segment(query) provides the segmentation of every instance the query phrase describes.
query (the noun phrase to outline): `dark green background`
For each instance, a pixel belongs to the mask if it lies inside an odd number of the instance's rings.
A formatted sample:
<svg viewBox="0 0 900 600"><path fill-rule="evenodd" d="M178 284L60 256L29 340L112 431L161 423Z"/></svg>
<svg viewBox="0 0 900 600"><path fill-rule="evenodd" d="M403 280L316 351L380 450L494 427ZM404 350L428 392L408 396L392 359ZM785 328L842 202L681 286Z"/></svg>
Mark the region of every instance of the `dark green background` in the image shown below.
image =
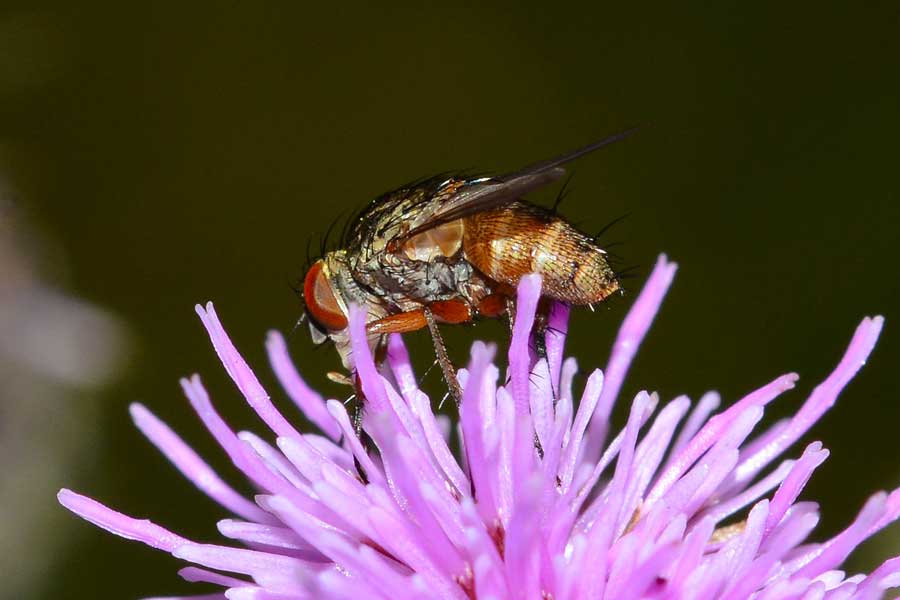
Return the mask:
<svg viewBox="0 0 900 600"><path fill-rule="evenodd" d="M336 217L403 181L453 168L508 170L638 123L653 123L636 137L579 162L563 212L590 231L627 212L631 215L605 238L620 241L625 264L642 264L636 290L659 252L666 252L682 266L668 300L633 369L626 393L656 388L664 399L718 388L727 402L784 371L797 370L800 388L775 405L773 413L791 412L836 362L861 316L883 312L888 326L871 361L808 439L823 439L833 454L806 492L824 503L820 536L843 526L873 490L900 485L896 438L899 407L895 377L900 350L897 256L898 72L897 3L624 3L618 2L352 6L333 8L297 2L124 5L83 1L72 8L23 4L0 12L0 127L3 167L30 219L59 244L68 263L45 265L55 282L122 315L135 330L138 349L125 378L103 396L102 435L83 441L94 457L56 484L82 489L133 515L146 516L198 540L216 540L214 522L224 515L176 474L131 426L125 407L141 399L178 429L233 482L239 482L193 417L177 386L177 377L199 371L226 417L244 427L260 429L220 369L191 306L212 298L233 339L267 384L272 382L261 345L267 328L290 329L300 307L288 284L302 275L307 239L317 239ZM36 598L128 598L190 591L175 575L176 559L112 537L73 519L63 519L56 534L68 538L64 553L47 557L45 588L33 592ZM633 293L601 310L575 314L570 349L585 367L601 366ZM304 331L289 339L294 355L310 382L334 395L346 394L322 375L339 364L333 351L314 352ZM849 566L868 569L887 553L900 553L897 530L865 546ZM502 326L447 331L457 361L475 336L502 334ZM425 335L413 336L423 364L431 352ZM46 511L61 511L48 496Z"/></svg>

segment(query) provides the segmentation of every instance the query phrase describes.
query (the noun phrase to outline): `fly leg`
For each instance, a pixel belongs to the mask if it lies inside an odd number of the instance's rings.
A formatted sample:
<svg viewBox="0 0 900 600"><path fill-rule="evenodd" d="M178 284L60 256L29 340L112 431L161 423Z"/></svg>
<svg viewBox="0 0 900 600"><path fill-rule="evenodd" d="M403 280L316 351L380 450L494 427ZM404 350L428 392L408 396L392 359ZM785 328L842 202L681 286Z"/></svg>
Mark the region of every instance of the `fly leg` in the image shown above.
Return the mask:
<svg viewBox="0 0 900 600"><path fill-rule="evenodd" d="M455 370L448 356L445 345L439 331L438 323L460 324L472 321L474 317L475 312L467 301L460 299L450 299L432 302L424 310L425 317L434 345L438 361L451 393L458 407L462 398L462 391L457 379Z"/></svg>
<svg viewBox="0 0 900 600"><path fill-rule="evenodd" d="M424 308L424 315L429 331L431 334L437 358L443 374L443 376L456 403L459 407L462 397L462 391L456 376L456 371L451 362L447 353L446 347L441 336L435 316L430 308Z"/></svg>
<svg viewBox="0 0 900 600"><path fill-rule="evenodd" d="M438 323L464 323L472 320L473 312L469 304L461 300L453 299L434 302L424 308L388 316L368 324L366 329L370 333L400 333L414 331L427 327L431 335L439 364L451 394L458 405L461 401L462 392L456 377L456 372L450 360L444 343L438 327Z"/></svg>
<svg viewBox="0 0 900 600"><path fill-rule="evenodd" d="M549 313L551 306L551 302L542 297L538 303L532 333L535 353L538 360L544 359L547 360L546 340L545 336L549 318ZM534 444L540 458L543 459L544 455L544 450L536 431L534 437ZM552 389L552 380L550 381L551 392L555 397L555 393Z"/></svg>
<svg viewBox="0 0 900 600"><path fill-rule="evenodd" d="M458 406L461 400L462 394L457 378L455 370L448 356L444 342L438 328L438 322L451 323L460 323L470 321L472 317L471 309L465 302L454 300L436 301L424 308L388 316L368 324L366 329L370 333L401 333L414 331L427 327L431 334L438 361L451 394Z"/></svg>
<svg viewBox="0 0 900 600"><path fill-rule="evenodd" d="M549 316L552 305L552 301L543 297L538 302L532 333L534 350L538 359L547 358L546 343L545 336L549 320ZM515 300L511 297L506 297L506 310L511 336L513 331L516 313Z"/></svg>
<svg viewBox="0 0 900 600"><path fill-rule="evenodd" d="M551 302L545 298L541 298L538 304L533 327L532 334L534 345L534 350L538 360L547 358L545 335L551 306ZM510 332L512 336L515 319L515 302L511 297L507 297L507 313L509 318ZM534 433L534 446L540 458L543 459L544 451L536 432Z"/></svg>
<svg viewBox="0 0 900 600"><path fill-rule="evenodd" d="M364 432L362 426L363 419L364 399L362 392L361 386L357 385L356 400L354 403L352 418L352 423L355 433L358 438L362 439Z"/></svg>
<svg viewBox="0 0 900 600"><path fill-rule="evenodd" d="M354 388L355 394L351 397L354 401L352 416L352 424L355 434L360 441L364 450L368 454L376 448L375 441L363 430L363 421L366 398L358 372L353 372L350 377L341 376L343 380L338 382L347 384ZM373 359L378 367L385 361L387 348L384 335L382 336L375 347ZM369 483L365 470L355 455L354 458L354 466L360 479L364 485ZM333 374L329 373L329 378L337 381L337 377L332 378Z"/></svg>
<svg viewBox="0 0 900 600"><path fill-rule="evenodd" d="M539 360L547 358L546 339L546 333L549 321L549 316L552 306L552 302L548 299L542 297L539 301L537 309L532 333L535 352Z"/></svg>
<svg viewBox="0 0 900 600"><path fill-rule="evenodd" d="M347 386L353 389L354 393L344 401L345 405L352 402L353 406L351 420L356 435L361 438L362 434L362 410L365 397L363 393L360 381L358 377L354 372L349 375L334 371L326 372L326 377L331 381L338 384Z"/></svg>
<svg viewBox="0 0 900 600"><path fill-rule="evenodd" d="M511 337L513 333L516 313L516 308L515 299L510 296L506 296L506 313Z"/></svg>
<svg viewBox="0 0 900 600"><path fill-rule="evenodd" d="M387 316L367 324L367 333L372 334L403 333L415 331L426 327L427 325L423 309L400 313Z"/></svg>
<svg viewBox="0 0 900 600"><path fill-rule="evenodd" d="M359 377L356 373L352 373L348 376L337 372L329 372L327 375L331 381L344 385L348 385L354 389L354 394L347 399L345 403L353 402L351 418L351 423L356 437L361 441L363 448L366 453L370 452L373 448L374 444L369 436L364 432L362 427L364 406L365 398ZM358 458L354 454L353 459L354 464L359 480L364 484L368 484L368 478L364 469Z"/></svg>
<svg viewBox="0 0 900 600"><path fill-rule="evenodd" d="M362 429L363 411L366 398L358 375L353 372L350 376L335 372L328 372L327 377L333 382L351 387L355 392L344 402L347 404L353 401L353 408L351 417L351 421L355 434L362 440L364 433Z"/></svg>

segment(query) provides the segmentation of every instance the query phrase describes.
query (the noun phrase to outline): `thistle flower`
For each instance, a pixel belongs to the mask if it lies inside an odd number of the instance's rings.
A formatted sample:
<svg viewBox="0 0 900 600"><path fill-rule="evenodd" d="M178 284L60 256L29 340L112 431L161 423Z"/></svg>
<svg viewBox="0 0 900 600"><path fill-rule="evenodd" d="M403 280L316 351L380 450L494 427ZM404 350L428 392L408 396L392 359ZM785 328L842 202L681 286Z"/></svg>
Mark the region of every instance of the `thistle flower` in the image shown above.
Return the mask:
<svg viewBox="0 0 900 600"><path fill-rule="evenodd" d="M118 535L146 543L193 565L179 572L185 579L215 585L222 591L203 598L258 599L487 599L564 600L614 598L875 598L900 582L900 557L885 562L871 574L847 577L837 567L860 542L900 515L900 490L873 495L847 529L825 542L805 543L818 521L818 504L797 499L804 485L828 453L819 442L810 443L796 459L773 463L825 413L871 352L883 324L881 316L861 321L842 360L792 417L750 437L767 404L794 385L796 374L781 375L710 418L719 405L718 395L709 392L693 407L686 397L675 398L657 411L658 395L641 392L634 398L624 430L609 436L609 416L630 363L674 276L675 266L662 256L619 331L606 372L592 371L576 406L572 385L576 361L562 358L568 309L554 306L547 338L547 358L536 361L528 349L541 280L531 275L520 282L507 376L499 386L494 347L475 342L468 367L458 373L464 391L456 429L432 411L431 402L418 386L400 337L390 339L386 373L378 372L366 343L363 311L353 310L350 321L356 369L367 401L363 426L375 446L369 450L356 435L343 403L322 398L304 383L290 361L283 338L272 332L267 343L270 359L284 390L323 434L301 433L279 412L227 336L211 304L197 310L230 377L270 431L261 437L248 432L235 433L215 411L197 375L181 382L196 413L239 470L261 491L252 502L224 483L196 453L142 405L131 408L137 426L187 478L232 515L217 525L228 544L190 541L149 521L132 519L72 491L60 491L60 502L82 517ZM458 435L462 450L456 457L450 449L450 438Z"/></svg>

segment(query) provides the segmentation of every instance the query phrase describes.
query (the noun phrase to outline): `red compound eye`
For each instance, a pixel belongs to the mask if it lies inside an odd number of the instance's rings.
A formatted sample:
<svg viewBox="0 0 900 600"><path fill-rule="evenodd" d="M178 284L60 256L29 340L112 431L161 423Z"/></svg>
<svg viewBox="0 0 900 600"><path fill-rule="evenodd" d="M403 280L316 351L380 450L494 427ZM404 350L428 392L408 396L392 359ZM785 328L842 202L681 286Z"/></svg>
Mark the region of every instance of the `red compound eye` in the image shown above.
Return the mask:
<svg viewBox="0 0 900 600"><path fill-rule="evenodd" d="M324 263L320 259L310 268L305 277L304 284L304 298L307 309L311 317L319 324L329 330L334 331L345 329L348 325L347 319L338 303L330 282L323 269Z"/></svg>

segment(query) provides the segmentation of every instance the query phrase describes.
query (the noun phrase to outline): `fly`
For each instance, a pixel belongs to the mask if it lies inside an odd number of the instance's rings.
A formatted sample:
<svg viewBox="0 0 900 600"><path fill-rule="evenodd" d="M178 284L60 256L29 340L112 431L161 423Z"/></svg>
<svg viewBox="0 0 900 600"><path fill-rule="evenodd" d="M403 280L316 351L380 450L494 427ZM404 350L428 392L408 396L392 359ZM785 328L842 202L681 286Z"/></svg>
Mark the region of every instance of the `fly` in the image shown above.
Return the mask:
<svg viewBox="0 0 900 600"><path fill-rule="evenodd" d="M445 379L457 403L462 393L439 331L438 325L468 323L481 318L513 317L517 282L529 272L542 275L542 295L536 328L544 328L551 301L593 307L621 288L603 247L554 211L526 201L523 196L560 179L566 173L562 165L625 138L637 129L630 129L563 155L498 177L476 178L437 176L387 193L372 201L351 224L342 248L328 252L311 266L304 277L303 296L314 342L333 341L346 369L351 369L348 309L353 303L366 308L368 343L379 363L384 357L388 334L428 329Z"/></svg>

